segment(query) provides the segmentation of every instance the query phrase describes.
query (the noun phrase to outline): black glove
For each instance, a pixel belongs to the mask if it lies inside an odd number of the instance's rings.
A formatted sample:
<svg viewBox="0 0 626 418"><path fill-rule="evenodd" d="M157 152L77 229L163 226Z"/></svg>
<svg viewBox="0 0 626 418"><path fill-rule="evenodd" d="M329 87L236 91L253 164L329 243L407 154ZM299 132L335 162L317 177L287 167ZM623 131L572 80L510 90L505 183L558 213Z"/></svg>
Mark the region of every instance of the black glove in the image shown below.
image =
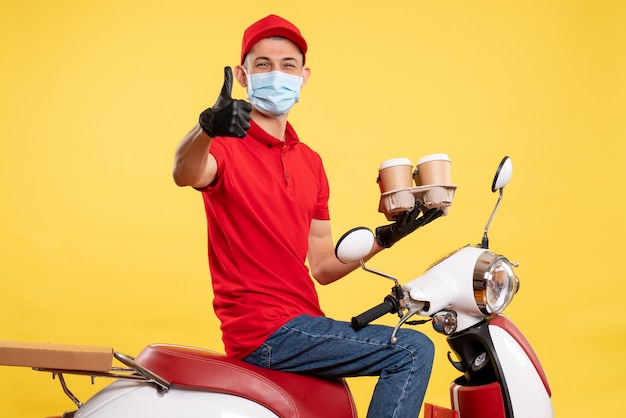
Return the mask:
<svg viewBox="0 0 626 418"><path fill-rule="evenodd" d="M243 100L235 100L231 97L232 91L233 76L231 67L224 67L224 82L219 96L214 106L205 110L200 114L199 123L204 132L210 137L224 136L241 138L245 137L246 133L250 126L249 122L251 118L251 114L252 108L251 104Z"/></svg>
<svg viewBox="0 0 626 418"><path fill-rule="evenodd" d="M394 223L376 228L376 240L381 247L389 248L399 240L413 232L417 229L431 222L439 217L443 214L442 210L437 208L433 208L424 213L422 217L417 217L421 214L420 206L420 202L416 200L414 208L410 211L405 213Z"/></svg>

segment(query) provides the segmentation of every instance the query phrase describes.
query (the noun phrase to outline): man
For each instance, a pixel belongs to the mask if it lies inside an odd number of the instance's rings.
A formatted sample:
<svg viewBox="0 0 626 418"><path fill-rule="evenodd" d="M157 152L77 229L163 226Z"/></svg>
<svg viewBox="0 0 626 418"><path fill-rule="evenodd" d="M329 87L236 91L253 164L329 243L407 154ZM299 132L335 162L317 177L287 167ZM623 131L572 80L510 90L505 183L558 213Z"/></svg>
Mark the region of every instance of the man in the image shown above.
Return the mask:
<svg viewBox="0 0 626 418"><path fill-rule="evenodd" d="M299 100L300 90L311 74L306 62L307 44L297 27L281 17L270 15L251 25L243 34L241 65L234 67L234 78L247 89L249 102L232 99L233 70L226 66L223 87L215 105L201 113L198 124L183 138L176 151L173 176L178 186L190 186L202 191L208 225L210 269L214 291L214 309L220 320L227 355L264 367L325 377L380 376L368 412L372 418L418 416L432 366L433 346L427 336L412 330L402 329L396 345L390 343L391 328L373 324L356 333L348 323L326 318L320 307L312 276L323 285L334 282L358 267L359 263L343 264L335 258L328 206L329 187L320 156L299 140L288 120L289 109ZM429 213L419 218L419 205L396 222L377 229L377 241L368 258L435 218L439 213Z"/></svg>

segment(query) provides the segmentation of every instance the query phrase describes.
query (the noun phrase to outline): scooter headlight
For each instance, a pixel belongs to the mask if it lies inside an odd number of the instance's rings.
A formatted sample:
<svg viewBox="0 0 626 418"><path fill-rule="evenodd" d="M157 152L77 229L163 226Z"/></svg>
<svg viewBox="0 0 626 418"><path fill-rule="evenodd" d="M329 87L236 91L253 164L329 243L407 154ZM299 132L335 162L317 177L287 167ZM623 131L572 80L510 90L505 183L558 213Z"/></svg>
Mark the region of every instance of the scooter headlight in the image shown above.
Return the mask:
<svg viewBox="0 0 626 418"><path fill-rule="evenodd" d="M474 296L478 307L483 314L488 315L501 313L510 303L519 288L519 281L515 274L512 264L505 257L486 251L480 255L475 266L473 280Z"/></svg>

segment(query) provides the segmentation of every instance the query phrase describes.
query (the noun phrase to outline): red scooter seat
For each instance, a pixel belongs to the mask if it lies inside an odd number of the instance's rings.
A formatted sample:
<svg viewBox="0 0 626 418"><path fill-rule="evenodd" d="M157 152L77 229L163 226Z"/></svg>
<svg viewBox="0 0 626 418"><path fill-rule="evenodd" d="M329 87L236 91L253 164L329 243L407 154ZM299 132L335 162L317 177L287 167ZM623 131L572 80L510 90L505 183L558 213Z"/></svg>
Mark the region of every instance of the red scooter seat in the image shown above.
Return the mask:
<svg viewBox="0 0 626 418"><path fill-rule="evenodd" d="M134 361L163 378L172 384L209 390L236 395L261 404L283 418L356 418L356 411L352 396L344 379L325 380L313 377L261 368L221 354L196 348L172 345L154 344L145 348Z"/></svg>

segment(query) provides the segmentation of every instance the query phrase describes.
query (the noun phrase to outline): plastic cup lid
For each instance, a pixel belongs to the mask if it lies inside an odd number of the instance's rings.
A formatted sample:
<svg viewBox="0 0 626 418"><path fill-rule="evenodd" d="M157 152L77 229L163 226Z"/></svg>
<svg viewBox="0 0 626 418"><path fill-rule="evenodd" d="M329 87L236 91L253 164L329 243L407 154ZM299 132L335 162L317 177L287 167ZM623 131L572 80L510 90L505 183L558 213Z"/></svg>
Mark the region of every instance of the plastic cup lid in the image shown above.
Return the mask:
<svg viewBox="0 0 626 418"><path fill-rule="evenodd" d="M451 162L447 154L443 153L437 153L435 154L431 154L420 158L417 164L418 165L428 162L433 161L442 160Z"/></svg>
<svg viewBox="0 0 626 418"><path fill-rule="evenodd" d="M403 165L407 165L412 167L412 165L411 161L407 158L394 158L382 162L380 165L379 170L381 170L394 166Z"/></svg>

